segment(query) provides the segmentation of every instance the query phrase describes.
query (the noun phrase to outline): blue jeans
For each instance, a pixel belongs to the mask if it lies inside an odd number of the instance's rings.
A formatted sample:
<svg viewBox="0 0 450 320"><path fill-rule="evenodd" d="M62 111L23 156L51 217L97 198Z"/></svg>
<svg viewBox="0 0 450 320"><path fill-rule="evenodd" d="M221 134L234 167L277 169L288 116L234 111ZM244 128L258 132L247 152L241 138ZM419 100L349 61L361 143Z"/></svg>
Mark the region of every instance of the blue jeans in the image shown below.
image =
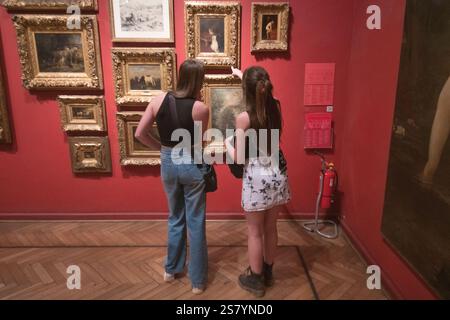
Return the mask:
<svg viewBox="0 0 450 320"><path fill-rule="evenodd" d="M207 279L208 257L206 238L205 221L206 201L205 184L203 175L199 168L194 164L190 155L179 152L175 156L172 152L172 148L165 147L163 146L161 150L161 176L168 201L169 210L168 227L168 251L165 269L167 273L174 274L183 272L184 267L186 260L187 242L186 236L189 236L189 266L188 271L193 287L202 287L206 285ZM177 165L177 161L184 161Z"/></svg>

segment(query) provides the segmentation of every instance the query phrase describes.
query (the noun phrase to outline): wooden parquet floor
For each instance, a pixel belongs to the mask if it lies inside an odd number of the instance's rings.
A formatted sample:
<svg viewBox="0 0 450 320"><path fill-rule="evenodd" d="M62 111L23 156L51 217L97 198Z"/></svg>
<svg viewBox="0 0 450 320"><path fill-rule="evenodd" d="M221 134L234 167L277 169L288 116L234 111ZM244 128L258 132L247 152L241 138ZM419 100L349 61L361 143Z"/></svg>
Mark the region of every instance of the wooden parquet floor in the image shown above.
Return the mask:
<svg viewBox="0 0 450 320"><path fill-rule="evenodd" d="M0 299L193 299L254 299L252 295L242 290L236 282L238 275L247 267L246 226L244 221L207 221L207 228L209 260L208 289L201 295L192 295L188 276L183 276L170 283L162 282L163 264L166 253L166 221L63 221L15 222L5 221L0 223ZM279 248L274 271L276 280L275 285L267 290L264 299L307 299L387 299L382 290L368 290L366 286L367 277L365 264L351 246L344 235L334 240L326 240L304 231L298 221L279 221ZM68 290L66 284L68 275L66 271L69 265L78 265L81 271L81 290Z"/></svg>

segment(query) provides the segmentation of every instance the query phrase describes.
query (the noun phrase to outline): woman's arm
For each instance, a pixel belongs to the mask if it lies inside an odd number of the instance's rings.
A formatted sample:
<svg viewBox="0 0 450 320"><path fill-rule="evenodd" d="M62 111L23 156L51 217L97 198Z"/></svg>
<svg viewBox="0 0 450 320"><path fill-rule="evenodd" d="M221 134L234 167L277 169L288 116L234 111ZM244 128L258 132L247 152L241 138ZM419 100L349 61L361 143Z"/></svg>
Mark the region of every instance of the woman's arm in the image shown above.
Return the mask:
<svg viewBox="0 0 450 320"><path fill-rule="evenodd" d="M161 146L160 142L156 140L149 134L152 129L155 120L155 116L165 96L166 95L162 95L152 99L152 100L147 107L145 112L140 121L135 133L135 138L142 143L147 146L151 148L159 149Z"/></svg>

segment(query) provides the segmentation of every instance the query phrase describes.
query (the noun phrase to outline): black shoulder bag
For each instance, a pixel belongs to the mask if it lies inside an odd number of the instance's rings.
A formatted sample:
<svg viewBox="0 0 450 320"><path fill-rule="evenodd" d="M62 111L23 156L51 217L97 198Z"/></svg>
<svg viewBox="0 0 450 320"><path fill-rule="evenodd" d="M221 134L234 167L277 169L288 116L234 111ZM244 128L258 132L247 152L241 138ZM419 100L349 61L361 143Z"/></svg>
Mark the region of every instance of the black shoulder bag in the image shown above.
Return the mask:
<svg viewBox="0 0 450 320"><path fill-rule="evenodd" d="M215 170L213 166L205 163L197 164L198 169L199 168L203 175L205 183L205 192L213 192L217 190L217 178ZM177 127L180 127L178 116L176 109L176 103L175 98L170 92L167 93L169 101L169 106L172 117ZM192 158L194 155L194 151L192 148L191 152Z"/></svg>

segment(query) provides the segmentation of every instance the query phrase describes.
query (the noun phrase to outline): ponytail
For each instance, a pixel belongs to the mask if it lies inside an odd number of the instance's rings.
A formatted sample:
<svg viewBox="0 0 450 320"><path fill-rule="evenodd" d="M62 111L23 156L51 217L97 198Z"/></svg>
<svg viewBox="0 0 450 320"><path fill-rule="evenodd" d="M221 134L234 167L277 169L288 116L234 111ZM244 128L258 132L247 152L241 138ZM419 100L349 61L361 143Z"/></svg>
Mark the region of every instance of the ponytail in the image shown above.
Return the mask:
<svg viewBox="0 0 450 320"><path fill-rule="evenodd" d="M281 129L281 115L279 107L279 102L272 96L273 86L268 74L262 67L251 67L245 71L243 77L243 84L244 94L249 114L251 127L255 129Z"/></svg>

